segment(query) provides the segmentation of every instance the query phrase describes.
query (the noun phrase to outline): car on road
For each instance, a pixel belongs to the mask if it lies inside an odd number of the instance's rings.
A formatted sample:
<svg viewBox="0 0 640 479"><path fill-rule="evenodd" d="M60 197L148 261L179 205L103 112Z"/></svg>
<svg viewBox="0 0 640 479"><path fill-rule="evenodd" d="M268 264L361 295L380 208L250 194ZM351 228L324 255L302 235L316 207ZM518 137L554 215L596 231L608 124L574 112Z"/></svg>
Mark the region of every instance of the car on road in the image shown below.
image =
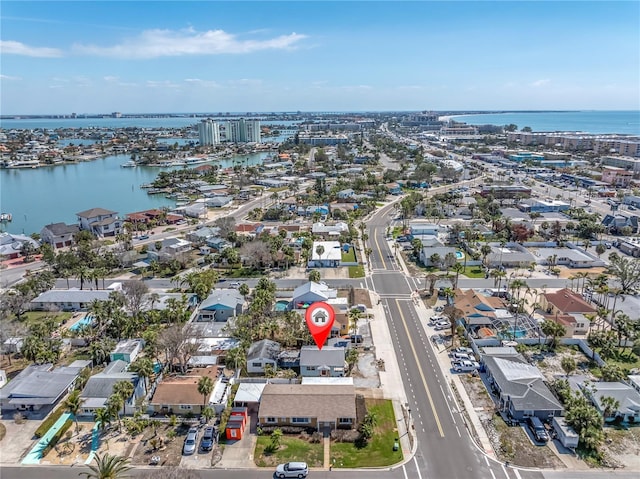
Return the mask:
<svg viewBox="0 0 640 479"><path fill-rule="evenodd" d="M229 287L232 288L239 288L241 284L242 283L235 281L237 282L233 282L229 283Z"/></svg>
<svg viewBox="0 0 640 479"><path fill-rule="evenodd" d="M299 478L301 479L307 477L308 473L308 467L306 463L302 462L288 462L277 466L275 474L277 478Z"/></svg>
<svg viewBox="0 0 640 479"><path fill-rule="evenodd" d="M476 371L480 368L480 364L478 362L469 360L463 360L461 361L457 361L452 364L452 369L456 372L472 372Z"/></svg>
<svg viewBox="0 0 640 479"><path fill-rule="evenodd" d="M183 455L190 455L194 454L196 450L197 442L198 428L190 428L185 439L183 447Z"/></svg>
<svg viewBox="0 0 640 479"><path fill-rule="evenodd" d="M211 451L213 447L214 439L214 426L209 426L204 429L204 432L201 441L201 449L204 451Z"/></svg>
<svg viewBox="0 0 640 479"><path fill-rule="evenodd" d="M142 235L137 237L138 240L144 240L149 239L149 235Z"/></svg>

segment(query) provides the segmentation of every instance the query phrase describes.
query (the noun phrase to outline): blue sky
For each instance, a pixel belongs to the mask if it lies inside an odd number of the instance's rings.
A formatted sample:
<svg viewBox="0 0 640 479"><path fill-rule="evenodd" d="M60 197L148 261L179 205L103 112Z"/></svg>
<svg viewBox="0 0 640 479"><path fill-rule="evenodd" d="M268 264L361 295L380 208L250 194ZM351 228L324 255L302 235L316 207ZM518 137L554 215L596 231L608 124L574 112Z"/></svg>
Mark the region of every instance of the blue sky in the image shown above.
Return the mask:
<svg viewBox="0 0 640 479"><path fill-rule="evenodd" d="M584 1L556 2L454 1L304 2L187 1L35 2L3 0L0 23L0 110L2 114L52 114L83 113L297 111L592 109L640 109L640 2Z"/></svg>

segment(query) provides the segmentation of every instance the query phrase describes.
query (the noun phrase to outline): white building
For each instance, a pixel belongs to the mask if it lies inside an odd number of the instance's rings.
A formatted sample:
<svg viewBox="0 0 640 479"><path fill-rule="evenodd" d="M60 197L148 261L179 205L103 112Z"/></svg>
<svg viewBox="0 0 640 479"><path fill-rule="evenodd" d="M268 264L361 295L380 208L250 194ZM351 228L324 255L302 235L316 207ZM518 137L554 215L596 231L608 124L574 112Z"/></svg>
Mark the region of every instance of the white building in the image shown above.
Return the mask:
<svg viewBox="0 0 640 479"><path fill-rule="evenodd" d="M335 267L339 266L342 256L341 246L339 241L314 241L312 249L312 256L308 263L308 267Z"/></svg>
<svg viewBox="0 0 640 479"><path fill-rule="evenodd" d="M259 143L261 142L261 128L259 120L247 120L242 118L237 120L232 120L225 123L225 139L227 142L240 143L252 142Z"/></svg>
<svg viewBox="0 0 640 479"><path fill-rule="evenodd" d="M198 124L199 140L201 146L210 145L218 145L220 142L220 129L218 123L210 119L200 121L202 122Z"/></svg>

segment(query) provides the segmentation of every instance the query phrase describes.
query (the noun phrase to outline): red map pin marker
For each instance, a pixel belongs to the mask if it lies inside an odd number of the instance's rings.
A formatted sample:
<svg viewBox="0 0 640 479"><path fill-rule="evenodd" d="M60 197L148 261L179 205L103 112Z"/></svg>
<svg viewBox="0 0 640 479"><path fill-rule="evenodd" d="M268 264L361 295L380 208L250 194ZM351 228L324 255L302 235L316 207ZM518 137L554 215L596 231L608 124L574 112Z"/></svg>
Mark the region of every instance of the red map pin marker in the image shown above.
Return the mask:
<svg viewBox="0 0 640 479"><path fill-rule="evenodd" d="M314 302L307 308L305 316L306 322L312 336L319 350L321 350L332 328L335 318L335 312L331 306L323 302Z"/></svg>

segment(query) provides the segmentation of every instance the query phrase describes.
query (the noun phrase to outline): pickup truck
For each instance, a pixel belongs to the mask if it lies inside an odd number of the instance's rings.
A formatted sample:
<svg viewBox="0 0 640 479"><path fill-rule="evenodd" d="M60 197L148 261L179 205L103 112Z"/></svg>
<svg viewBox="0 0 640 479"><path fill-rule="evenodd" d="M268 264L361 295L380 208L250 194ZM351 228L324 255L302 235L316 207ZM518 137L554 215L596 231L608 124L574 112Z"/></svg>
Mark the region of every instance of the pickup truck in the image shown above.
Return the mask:
<svg viewBox="0 0 640 479"><path fill-rule="evenodd" d="M452 364L452 369L456 372L472 372L477 370L481 367L478 362L469 360L465 360L461 361L457 361Z"/></svg>

